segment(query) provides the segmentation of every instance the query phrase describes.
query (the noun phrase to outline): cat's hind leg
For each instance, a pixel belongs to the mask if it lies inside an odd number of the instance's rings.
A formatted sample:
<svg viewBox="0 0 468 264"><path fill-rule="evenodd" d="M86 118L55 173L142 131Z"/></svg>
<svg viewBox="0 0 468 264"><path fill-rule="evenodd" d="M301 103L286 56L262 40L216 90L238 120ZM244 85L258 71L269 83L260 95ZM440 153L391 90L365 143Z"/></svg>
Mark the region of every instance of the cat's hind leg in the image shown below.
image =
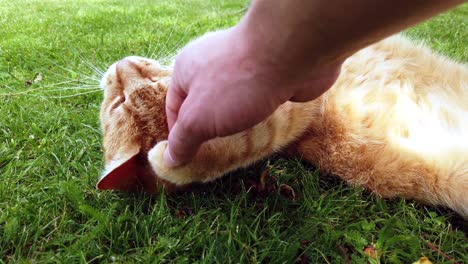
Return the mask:
<svg viewBox="0 0 468 264"><path fill-rule="evenodd" d="M322 133L312 135L298 142L296 151L301 154L303 158L318 166L321 170L338 176L351 184L365 187L380 196L385 198L400 197L417 200L425 204L446 206L457 212L466 219L468 219L468 170L465 162L456 164L450 163L450 158L447 158L447 167L443 168L430 161L423 159L418 155L397 148L386 143L370 142L362 143L351 138L342 137L341 141L331 131L327 130Z"/></svg>

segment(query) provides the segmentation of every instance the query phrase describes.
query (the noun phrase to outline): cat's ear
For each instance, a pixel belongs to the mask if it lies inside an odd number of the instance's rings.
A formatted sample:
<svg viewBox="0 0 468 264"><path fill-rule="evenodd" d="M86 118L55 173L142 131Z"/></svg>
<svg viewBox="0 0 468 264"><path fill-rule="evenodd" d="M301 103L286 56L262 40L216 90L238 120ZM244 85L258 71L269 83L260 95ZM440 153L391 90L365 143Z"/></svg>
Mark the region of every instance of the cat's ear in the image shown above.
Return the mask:
<svg viewBox="0 0 468 264"><path fill-rule="evenodd" d="M96 186L98 190L111 190L132 191L136 191L140 189L142 185L139 180L138 175L138 151L135 153L131 153L131 154L116 160L111 161L107 166L106 164L106 169L103 175L98 182Z"/></svg>

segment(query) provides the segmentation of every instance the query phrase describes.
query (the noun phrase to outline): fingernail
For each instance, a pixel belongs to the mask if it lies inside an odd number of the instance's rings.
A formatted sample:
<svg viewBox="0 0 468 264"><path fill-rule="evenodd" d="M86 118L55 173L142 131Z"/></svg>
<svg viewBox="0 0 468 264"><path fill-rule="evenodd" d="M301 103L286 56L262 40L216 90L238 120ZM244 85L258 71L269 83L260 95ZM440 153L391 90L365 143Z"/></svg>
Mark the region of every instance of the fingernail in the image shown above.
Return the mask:
<svg viewBox="0 0 468 264"><path fill-rule="evenodd" d="M167 147L164 151L163 156L164 162L166 166L171 168L176 167L179 165L172 157L170 153L168 148Z"/></svg>

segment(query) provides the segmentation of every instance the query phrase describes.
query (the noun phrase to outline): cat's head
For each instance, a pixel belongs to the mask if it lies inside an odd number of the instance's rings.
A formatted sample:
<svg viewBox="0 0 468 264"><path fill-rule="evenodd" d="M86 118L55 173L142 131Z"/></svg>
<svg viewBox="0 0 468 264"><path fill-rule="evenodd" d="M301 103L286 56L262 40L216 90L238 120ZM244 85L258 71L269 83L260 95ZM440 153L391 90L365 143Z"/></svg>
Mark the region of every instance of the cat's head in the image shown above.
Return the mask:
<svg viewBox="0 0 468 264"><path fill-rule="evenodd" d="M112 64L102 78L100 85L104 92L104 98L100 113L100 119L103 136L103 144L105 163L105 171L97 184L97 188L101 190L111 189L116 190L135 191L140 189L153 193L160 186L171 189L171 185L157 177L152 170L147 159L147 153L157 142L167 139L168 133L165 111L165 99L170 80L171 70L160 65L157 61L140 57L132 56Z"/></svg>

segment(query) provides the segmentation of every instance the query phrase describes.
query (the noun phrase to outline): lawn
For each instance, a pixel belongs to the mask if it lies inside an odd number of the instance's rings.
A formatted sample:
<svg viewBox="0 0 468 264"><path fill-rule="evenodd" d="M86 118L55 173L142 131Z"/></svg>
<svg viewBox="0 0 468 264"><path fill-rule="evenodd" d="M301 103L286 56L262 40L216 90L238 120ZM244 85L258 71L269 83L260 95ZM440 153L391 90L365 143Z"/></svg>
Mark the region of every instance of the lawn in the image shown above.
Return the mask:
<svg viewBox="0 0 468 264"><path fill-rule="evenodd" d="M207 31L233 25L241 16L248 2L239 0L196 1L62 0L35 1L31 0L0 1L0 262L27 263L147 262L212 263L241 262L289 263L296 261L316 263L411 263L424 256L436 263L468 262L467 224L458 216L446 209L423 206L414 202L397 199L384 201L364 190L350 187L335 178L322 176L307 164L278 156L199 188L195 191L177 195L150 195L95 191L95 185L103 167L98 111L103 96L97 87L100 72L113 62L125 56L133 54L168 60L188 40ZM468 61L468 4L407 31L414 38L425 40L433 49L464 62ZM256 183L265 168L269 171L267 190L260 191ZM375 253L373 257L363 253L366 247Z"/></svg>

